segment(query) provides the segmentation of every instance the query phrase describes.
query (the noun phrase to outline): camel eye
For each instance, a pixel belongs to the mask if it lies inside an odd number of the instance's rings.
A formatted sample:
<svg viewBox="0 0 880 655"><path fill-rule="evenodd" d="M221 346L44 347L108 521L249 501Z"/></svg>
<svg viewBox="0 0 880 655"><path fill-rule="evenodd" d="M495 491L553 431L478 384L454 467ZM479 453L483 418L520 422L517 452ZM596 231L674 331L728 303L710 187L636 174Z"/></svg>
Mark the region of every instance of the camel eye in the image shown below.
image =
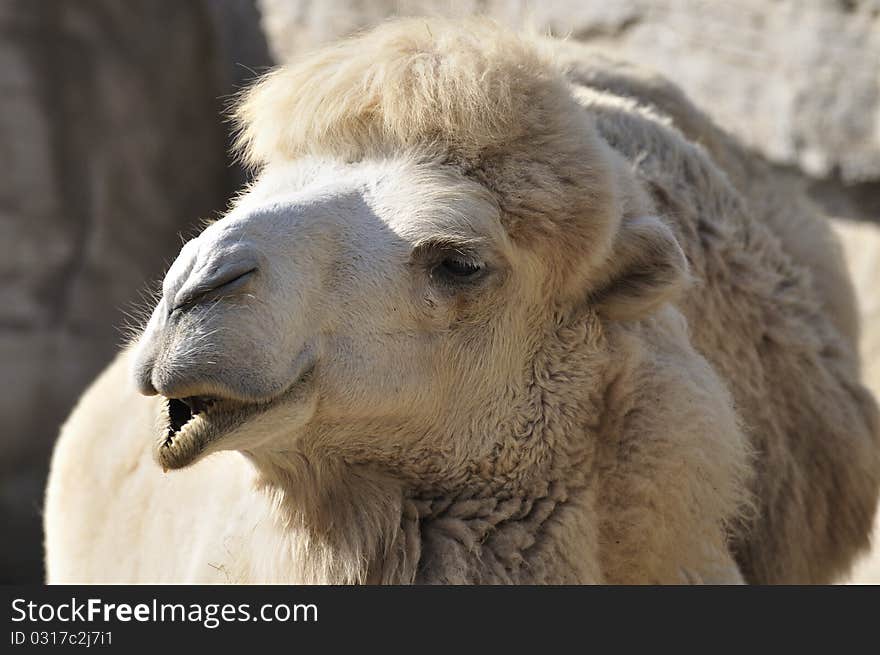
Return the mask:
<svg viewBox="0 0 880 655"><path fill-rule="evenodd" d="M441 274L448 277L465 279L470 278L480 273L483 267L480 263L457 258L450 257L443 260L438 267Z"/></svg>
<svg viewBox="0 0 880 655"><path fill-rule="evenodd" d="M413 253L411 261L420 265L434 284L452 291L462 289L467 285L471 285L481 281L486 277L490 270L480 255L470 248L444 242L430 242L419 245Z"/></svg>
<svg viewBox="0 0 880 655"><path fill-rule="evenodd" d="M482 277L485 270L484 263L456 255L444 257L431 271L431 278L440 283L448 286L465 284L474 282Z"/></svg>

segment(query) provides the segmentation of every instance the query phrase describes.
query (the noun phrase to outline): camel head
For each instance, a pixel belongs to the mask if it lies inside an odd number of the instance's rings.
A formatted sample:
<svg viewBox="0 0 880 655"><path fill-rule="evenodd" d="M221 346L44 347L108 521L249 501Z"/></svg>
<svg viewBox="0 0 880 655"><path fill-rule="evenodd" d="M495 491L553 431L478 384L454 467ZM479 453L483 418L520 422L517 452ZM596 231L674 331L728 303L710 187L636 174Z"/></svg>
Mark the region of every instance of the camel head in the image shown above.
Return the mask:
<svg viewBox="0 0 880 655"><path fill-rule="evenodd" d="M427 479L447 471L470 471L499 454L499 440L521 428L523 414L534 411L536 360L554 349L560 329L588 325L594 332L610 321L630 321L651 313L677 289L685 271L685 260L670 230L652 211L623 164L599 136L554 66L529 44L479 21L464 28L441 22L409 21L392 24L312 55L300 63L271 73L248 92L238 110L241 150L259 175L227 214L185 245L164 279L161 298L136 346L134 374L141 392L166 397L156 450L161 465L178 469L215 450L300 453L309 458L332 453L347 461L383 464L397 473ZM597 333L581 337L580 348L598 348Z"/></svg>

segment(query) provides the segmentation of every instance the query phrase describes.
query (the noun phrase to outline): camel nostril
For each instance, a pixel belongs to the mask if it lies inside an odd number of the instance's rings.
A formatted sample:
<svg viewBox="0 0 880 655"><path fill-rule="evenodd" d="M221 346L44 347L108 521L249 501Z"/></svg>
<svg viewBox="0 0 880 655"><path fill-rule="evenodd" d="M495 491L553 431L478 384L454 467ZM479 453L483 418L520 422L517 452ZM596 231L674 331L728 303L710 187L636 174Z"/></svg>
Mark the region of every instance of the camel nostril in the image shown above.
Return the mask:
<svg viewBox="0 0 880 655"><path fill-rule="evenodd" d="M247 267L225 267L212 276L206 279L197 281L192 284L186 284L176 295L170 312L192 305L201 300L219 297L232 294L242 290L251 282L258 270L255 266Z"/></svg>

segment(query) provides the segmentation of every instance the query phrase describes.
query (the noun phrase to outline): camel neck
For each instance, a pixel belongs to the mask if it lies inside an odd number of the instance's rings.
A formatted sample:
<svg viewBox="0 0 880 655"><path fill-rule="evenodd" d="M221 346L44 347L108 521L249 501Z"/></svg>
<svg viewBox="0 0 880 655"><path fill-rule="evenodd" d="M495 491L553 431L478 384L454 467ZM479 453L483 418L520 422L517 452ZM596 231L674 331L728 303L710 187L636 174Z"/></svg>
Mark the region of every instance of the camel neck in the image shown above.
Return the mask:
<svg viewBox="0 0 880 655"><path fill-rule="evenodd" d="M576 538L587 549L596 548L595 521L592 515L591 491L585 487L574 487L558 481L546 486L542 493L526 497L441 498L432 500L409 499L410 514L418 517L419 563L414 582L430 584L498 584L583 583L600 581L600 571L590 569L588 563L598 561L588 556L575 563L565 556L565 544Z"/></svg>
<svg viewBox="0 0 880 655"><path fill-rule="evenodd" d="M395 482L374 473L350 467L323 465L319 467L300 461L297 467L277 462L257 462L262 475L261 491L266 495L279 556L287 561L276 563L286 571L281 576L290 582L345 584L368 583L403 584L437 584L574 583L600 580L599 571L579 570L587 565L567 561L564 544L573 539L589 544L596 542L591 489L555 481L528 495L468 494L412 495ZM597 561L586 556L582 562Z"/></svg>

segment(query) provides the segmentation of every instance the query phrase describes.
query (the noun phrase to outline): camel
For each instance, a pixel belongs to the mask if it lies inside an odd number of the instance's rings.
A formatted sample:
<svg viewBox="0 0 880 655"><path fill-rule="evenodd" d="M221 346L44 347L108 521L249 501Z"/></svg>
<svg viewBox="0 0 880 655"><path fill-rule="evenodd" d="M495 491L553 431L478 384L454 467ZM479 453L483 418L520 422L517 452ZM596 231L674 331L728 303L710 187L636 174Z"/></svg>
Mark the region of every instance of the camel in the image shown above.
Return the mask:
<svg viewBox="0 0 880 655"><path fill-rule="evenodd" d="M858 315L839 244L824 217L804 198L791 196L769 166L717 128L669 82L570 45L506 31L487 20L396 20L305 56L268 74L244 94L236 108L239 153L258 174L224 216L186 244L165 276L160 296L143 330L86 392L64 426L54 453L45 510L48 582L262 582L351 584L822 583L840 578L867 547L880 484L880 424L874 399L860 382Z"/></svg>

